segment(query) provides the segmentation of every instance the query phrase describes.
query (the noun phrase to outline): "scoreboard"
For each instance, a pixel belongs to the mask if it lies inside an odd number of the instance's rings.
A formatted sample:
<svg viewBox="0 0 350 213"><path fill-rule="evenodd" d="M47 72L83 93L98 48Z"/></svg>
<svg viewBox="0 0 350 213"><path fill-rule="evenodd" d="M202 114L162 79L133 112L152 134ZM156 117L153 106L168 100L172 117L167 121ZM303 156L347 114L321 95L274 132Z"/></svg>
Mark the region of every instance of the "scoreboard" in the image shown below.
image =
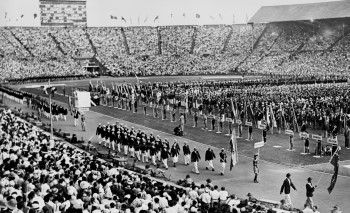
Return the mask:
<svg viewBox="0 0 350 213"><path fill-rule="evenodd" d="M86 11L86 0L40 0L41 24L41 26L86 26L87 22Z"/></svg>

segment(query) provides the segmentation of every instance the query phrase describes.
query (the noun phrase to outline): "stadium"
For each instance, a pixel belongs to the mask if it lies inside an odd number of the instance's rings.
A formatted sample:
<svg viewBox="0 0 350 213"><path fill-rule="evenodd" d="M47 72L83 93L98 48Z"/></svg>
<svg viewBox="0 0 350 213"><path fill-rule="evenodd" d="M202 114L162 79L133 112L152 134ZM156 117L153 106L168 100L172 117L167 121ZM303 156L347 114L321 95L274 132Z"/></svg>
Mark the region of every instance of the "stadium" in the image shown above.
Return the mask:
<svg viewBox="0 0 350 213"><path fill-rule="evenodd" d="M349 213L350 167L350 112L348 99L350 86L350 1L312 1L278 2L271 0L262 3L253 0L232 2L224 0L220 3L212 1L143 1L51 0L5 0L0 3L0 72L0 212L63 212L89 212L93 213L136 212L210 212L307 212Z"/></svg>

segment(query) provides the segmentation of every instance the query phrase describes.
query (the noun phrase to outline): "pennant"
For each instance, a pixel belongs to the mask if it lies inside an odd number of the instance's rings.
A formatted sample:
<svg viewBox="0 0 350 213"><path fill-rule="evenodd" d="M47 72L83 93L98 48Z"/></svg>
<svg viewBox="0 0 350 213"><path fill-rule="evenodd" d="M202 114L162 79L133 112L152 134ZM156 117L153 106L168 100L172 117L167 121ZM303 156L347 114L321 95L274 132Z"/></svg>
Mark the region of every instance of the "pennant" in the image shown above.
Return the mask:
<svg viewBox="0 0 350 213"><path fill-rule="evenodd" d="M236 134L235 127L232 132L231 138L230 141L231 156L230 167L230 172L234 166L238 163L238 152L237 145Z"/></svg>
<svg viewBox="0 0 350 213"><path fill-rule="evenodd" d="M38 18L37 17L37 14L35 12L34 14L34 19Z"/></svg>
<svg viewBox="0 0 350 213"><path fill-rule="evenodd" d="M210 19L214 20L215 19L211 14L210 17L209 15Z"/></svg>
<svg viewBox="0 0 350 213"><path fill-rule="evenodd" d="M331 159L330 162L334 167L334 173L332 177L330 185L327 189L327 191L328 191L330 195L332 191L333 190L336 183L338 174L339 166L339 159L340 151L340 147L338 146Z"/></svg>
<svg viewBox="0 0 350 213"><path fill-rule="evenodd" d="M23 13L20 18L23 18L24 17Z"/></svg>
<svg viewBox="0 0 350 213"><path fill-rule="evenodd" d="M200 15L198 14L196 14L196 18L200 18Z"/></svg>
<svg viewBox="0 0 350 213"><path fill-rule="evenodd" d="M186 15L187 14L183 13L183 17L186 17Z"/></svg>
<svg viewBox="0 0 350 213"><path fill-rule="evenodd" d="M124 17L120 17L122 18L120 19L126 23L126 19Z"/></svg>
<svg viewBox="0 0 350 213"><path fill-rule="evenodd" d="M113 19L117 20L117 16L115 16L111 15L110 18Z"/></svg>
<svg viewBox="0 0 350 213"><path fill-rule="evenodd" d="M219 14L218 14L220 19L222 20L223 18L220 12Z"/></svg>
<svg viewBox="0 0 350 213"><path fill-rule="evenodd" d="M159 19L159 16L157 16L154 18L154 22Z"/></svg>
<svg viewBox="0 0 350 213"><path fill-rule="evenodd" d="M148 16L146 16L145 20L144 18L144 22L145 24L148 19Z"/></svg>
<svg viewBox="0 0 350 213"><path fill-rule="evenodd" d="M235 119L237 118L237 113L234 105L233 102L232 97L231 100L231 106L233 114Z"/></svg>
<svg viewBox="0 0 350 213"><path fill-rule="evenodd" d="M235 15L233 13L233 25L235 22Z"/></svg>
<svg viewBox="0 0 350 213"><path fill-rule="evenodd" d="M7 12L5 12L5 20L7 17Z"/></svg>

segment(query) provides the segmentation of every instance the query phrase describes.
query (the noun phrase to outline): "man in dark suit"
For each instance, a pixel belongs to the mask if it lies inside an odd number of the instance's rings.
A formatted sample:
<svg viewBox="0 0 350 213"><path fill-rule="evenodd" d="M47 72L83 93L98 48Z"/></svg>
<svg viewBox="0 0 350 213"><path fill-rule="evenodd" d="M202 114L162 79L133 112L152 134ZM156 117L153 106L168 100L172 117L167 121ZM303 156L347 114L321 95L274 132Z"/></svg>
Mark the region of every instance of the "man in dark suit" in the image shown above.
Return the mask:
<svg viewBox="0 0 350 213"><path fill-rule="evenodd" d="M198 166L198 162L201 158L200 154L199 153L195 147L193 151L191 154L191 162L193 162L194 166L194 168L192 170L194 173L199 174Z"/></svg>
<svg viewBox="0 0 350 213"><path fill-rule="evenodd" d="M314 205L312 198L313 197L313 193L315 189L317 186L318 185L313 186L312 183L312 178L310 177L306 180L308 181L306 185L306 197L307 195L306 203L304 203L308 205L312 208Z"/></svg>
<svg viewBox="0 0 350 213"><path fill-rule="evenodd" d="M290 205L291 207L292 205L292 204L290 196L291 187L295 190L297 190L293 183L292 182L290 176L291 178L291 174L289 173L287 173L286 178L283 183L281 187L280 193L281 195L283 191L285 194L285 198L286 204Z"/></svg>

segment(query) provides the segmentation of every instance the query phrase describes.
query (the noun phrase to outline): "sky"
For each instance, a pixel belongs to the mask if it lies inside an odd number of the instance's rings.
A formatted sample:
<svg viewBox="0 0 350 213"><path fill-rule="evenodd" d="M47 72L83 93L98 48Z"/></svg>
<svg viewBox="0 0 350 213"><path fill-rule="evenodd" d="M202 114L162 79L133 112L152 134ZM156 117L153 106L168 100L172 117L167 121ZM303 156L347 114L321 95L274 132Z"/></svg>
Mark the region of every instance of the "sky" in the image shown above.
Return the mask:
<svg viewBox="0 0 350 213"><path fill-rule="evenodd" d="M194 25L217 24L243 24L252 17L257 10L262 6L297 4L320 2L328 2L333 0L87 0L87 20L89 27L116 26L134 26L145 25L150 26L173 25ZM40 26L40 19L39 0L0 0L0 26ZM110 19L111 15L116 16L118 19ZM38 18L34 18L34 13L38 14ZM196 13L200 16L196 18ZM125 20L121 19L122 16Z"/></svg>

